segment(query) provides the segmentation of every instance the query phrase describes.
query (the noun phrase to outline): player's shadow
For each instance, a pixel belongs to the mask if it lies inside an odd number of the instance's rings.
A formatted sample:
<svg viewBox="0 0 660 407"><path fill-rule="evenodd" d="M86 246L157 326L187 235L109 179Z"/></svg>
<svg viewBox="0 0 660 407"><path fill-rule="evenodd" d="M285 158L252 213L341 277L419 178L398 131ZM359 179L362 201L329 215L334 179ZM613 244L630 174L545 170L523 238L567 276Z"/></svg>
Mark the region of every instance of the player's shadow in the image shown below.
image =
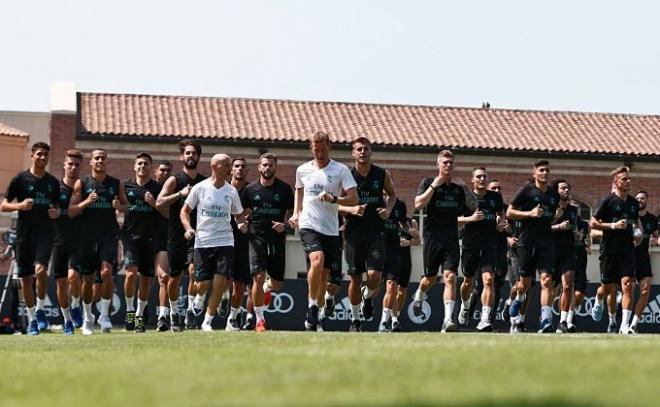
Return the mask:
<svg viewBox="0 0 660 407"><path fill-rule="evenodd" d="M451 402L447 403L440 400L425 402L427 401L416 401L386 404L381 404L384 406L400 406L423 407L437 406L450 407L512 407L510 406L520 407L593 407L598 404L593 403L555 398L544 398L537 400L505 399L489 400L473 400L462 402Z"/></svg>

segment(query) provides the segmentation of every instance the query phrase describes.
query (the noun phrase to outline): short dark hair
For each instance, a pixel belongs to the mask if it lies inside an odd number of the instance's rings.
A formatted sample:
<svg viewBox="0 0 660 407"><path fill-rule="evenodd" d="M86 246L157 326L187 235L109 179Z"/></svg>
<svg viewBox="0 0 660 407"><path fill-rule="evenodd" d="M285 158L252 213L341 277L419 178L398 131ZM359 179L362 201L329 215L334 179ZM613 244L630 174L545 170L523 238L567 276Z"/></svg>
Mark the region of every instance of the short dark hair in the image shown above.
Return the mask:
<svg viewBox="0 0 660 407"><path fill-rule="evenodd" d="M247 162L247 161L244 157L240 156L232 159L232 164L236 162L236 161L240 161Z"/></svg>
<svg viewBox="0 0 660 407"><path fill-rule="evenodd" d="M621 166L616 168L611 172L612 177L614 177L622 173L626 173L631 171L630 170L629 167L625 166Z"/></svg>
<svg viewBox="0 0 660 407"><path fill-rule="evenodd" d="M179 142L179 149L181 154L183 154L187 146L192 146L196 149L197 154L201 156L202 150L201 146L198 141L197 141L193 139L184 139Z"/></svg>
<svg viewBox="0 0 660 407"><path fill-rule="evenodd" d="M50 152L50 145L44 142L37 142L32 145L31 150L32 153L36 152L38 149L42 149L46 151Z"/></svg>
<svg viewBox="0 0 660 407"><path fill-rule="evenodd" d="M140 152L136 155L135 159L145 158L148 159L148 160L151 164L153 160L151 155L149 153L145 152Z"/></svg>
<svg viewBox="0 0 660 407"><path fill-rule="evenodd" d="M173 167L172 163L170 161L166 160L163 160L158 162L158 166L163 165L170 167Z"/></svg>
<svg viewBox="0 0 660 407"><path fill-rule="evenodd" d="M478 167L474 167L472 171L473 175L476 171L480 170L483 171L485 171L487 172L487 169L483 166L476 166Z"/></svg>
<svg viewBox="0 0 660 407"><path fill-rule="evenodd" d="M269 152L262 154L259 158L259 162L263 159L274 160L276 164L278 159L278 158L276 154Z"/></svg>
<svg viewBox="0 0 660 407"><path fill-rule="evenodd" d="M643 190L638 191L635 195L635 196L641 193L642 194L644 194L648 199L648 195L647 191Z"/></svg>
<svg viewBox="0 0 660 407"><path fill-rule="evenodd" d="M548 160L542 159L543 160L538 160L534 162L534 168L536 168L544 166L549 166L550 164Z"/></svg>
<svg viewBox="0 0 660 407"><path fill-rule="evenodd" d="M491 179L489 182L489 184L492 183L502 183L497 179Z"/></svg>
<svg viewBox="0 0 660 407"><path fill-rule="evenodd" d="M67 157L68 158L76 158L81 160L83 159L83 155L82 152L76 149L70 149L65 152L65 161Z"/></svg>
<svg viewBox="0 0 660 407"><path fill-rule="evenodd" d="M570 188L572 188L570 183L566 180L561 178L553 181L552 187L553 191L554 189L557 193L559 189L559 185L562 183L566 183L569 187Z"/></svg>

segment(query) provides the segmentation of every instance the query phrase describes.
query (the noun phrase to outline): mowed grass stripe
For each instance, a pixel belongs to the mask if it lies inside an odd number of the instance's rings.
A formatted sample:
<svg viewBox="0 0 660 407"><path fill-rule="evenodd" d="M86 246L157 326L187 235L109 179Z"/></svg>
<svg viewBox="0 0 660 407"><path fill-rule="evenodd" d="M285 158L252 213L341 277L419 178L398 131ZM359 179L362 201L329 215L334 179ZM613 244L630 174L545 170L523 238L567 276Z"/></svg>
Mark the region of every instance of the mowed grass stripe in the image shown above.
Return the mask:
<svg viewBox="0 0 660 407"><path fill-rule="evenodd" d="M0 383L1 392L0 405L83 405L103 406L129 403L140 406L163 405L332 405L533 405L537 406L554 405L654 405L660 393L656 381L660 337L648 335L629 337L598 335L539 335L465 334L441 335L437 333L375 334L268 332L264 334L215 332L207 335L200 332L132 334L118 331L108 335L64 337L60 334L43 334L38 337L0 337L0 352L4 377Z"/></svg>

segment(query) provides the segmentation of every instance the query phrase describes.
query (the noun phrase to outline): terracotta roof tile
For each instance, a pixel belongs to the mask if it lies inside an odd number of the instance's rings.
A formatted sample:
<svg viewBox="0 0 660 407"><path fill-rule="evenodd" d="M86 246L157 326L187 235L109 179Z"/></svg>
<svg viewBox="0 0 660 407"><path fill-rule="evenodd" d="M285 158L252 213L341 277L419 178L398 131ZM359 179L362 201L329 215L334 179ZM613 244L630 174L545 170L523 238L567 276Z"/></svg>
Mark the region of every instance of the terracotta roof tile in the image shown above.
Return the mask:
<svg viewBox="0 0 660 407"><path fill-rule="evenodd" d="M487 149L540 152L562 152L660 156L660 116L621 114L420 106L228 98L79 93L80 126L82 135L114 135L129 136L188 137L295 142L305 142L316 130L325 130L335 142L349 142L358 136L365 136L382 145Z"/></svg>
<svg viewBox="0 0 660 407"><path fill-rule="evenodd" d="M11 127L3 123L0 123L0 135L10 136L14 137L27 138L29 137L29 134L25 132Z"/></svg>

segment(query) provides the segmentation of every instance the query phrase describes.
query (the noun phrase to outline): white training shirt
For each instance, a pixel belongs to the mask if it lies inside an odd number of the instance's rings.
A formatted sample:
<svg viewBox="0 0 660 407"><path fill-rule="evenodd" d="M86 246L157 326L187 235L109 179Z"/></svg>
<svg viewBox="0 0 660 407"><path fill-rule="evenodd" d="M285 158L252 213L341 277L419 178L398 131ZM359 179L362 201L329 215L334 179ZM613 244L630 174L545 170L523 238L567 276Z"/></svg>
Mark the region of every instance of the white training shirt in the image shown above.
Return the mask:
<svg viewBox="0 0 660 407"><path fill-rule="evenodd" d="M320 201L317 196L324 191L340 197L342 191L357 187L356 183L347 166L333 160L329 161L328 165L321 169L317 168L314 159L297 167L295 188L304 188L303 206L298 221L299 229L310 229L322 234L330 236L338 236L338 205Z"/></svg>
<svg viewBox="0 0 660 407"><path fill-rule="evenodd" d="M202 248L226 246L234 246L234 239L231 224L231 215L240 214L243 210L238 192L230 183L226 182L219 188L215 187L211 178L207 178L193 186L185 202L190 207L197 210L197 221L195 233L195 248Z"/></svg>

